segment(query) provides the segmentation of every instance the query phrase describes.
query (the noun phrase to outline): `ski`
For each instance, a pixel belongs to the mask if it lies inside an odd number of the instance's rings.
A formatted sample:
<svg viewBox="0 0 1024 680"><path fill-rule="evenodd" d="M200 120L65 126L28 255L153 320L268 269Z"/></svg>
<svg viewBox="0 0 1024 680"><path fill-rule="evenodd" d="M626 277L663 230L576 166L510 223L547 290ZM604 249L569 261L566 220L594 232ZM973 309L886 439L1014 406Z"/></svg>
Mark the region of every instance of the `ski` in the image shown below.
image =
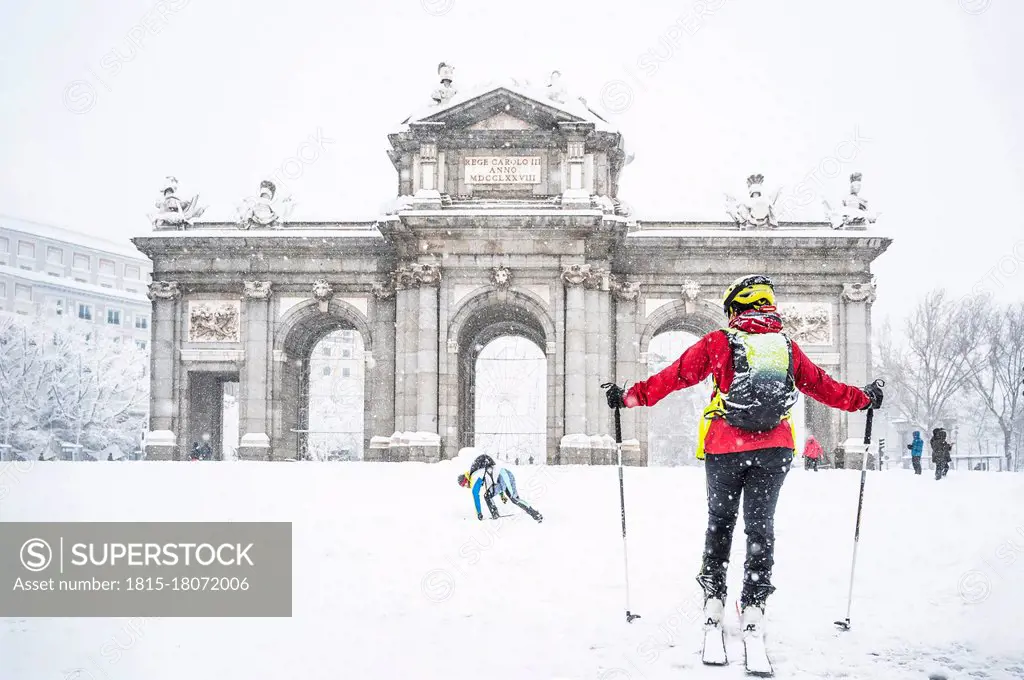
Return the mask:
<svg viewBox="0 0 1024 680"><path fill-rule="evenodd" d="M705 627L703 647L702 648L702 661L704 665L715 666L723 666L728 664L724 631L719 623L718 625L708 625Z"/></svg>
<svg viewBox="0 0 1024 680"><path fill-rule="evenodd" d="M759 677L773 677L774 671L768 656L762 635L751 635L745 634L743 639L744 647L744 657L745 669L748 676Z"/></svg>

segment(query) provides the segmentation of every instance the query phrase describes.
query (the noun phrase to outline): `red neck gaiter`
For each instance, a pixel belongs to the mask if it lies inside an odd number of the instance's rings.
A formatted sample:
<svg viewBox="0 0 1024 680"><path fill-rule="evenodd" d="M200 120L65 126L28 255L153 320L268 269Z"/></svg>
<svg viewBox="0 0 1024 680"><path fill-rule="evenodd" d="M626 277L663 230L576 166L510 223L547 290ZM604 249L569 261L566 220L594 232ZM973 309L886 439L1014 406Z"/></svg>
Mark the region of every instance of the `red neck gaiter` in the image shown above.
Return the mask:
<svg viewBox="0 0 1024 680"><path fill-rule="evenodd" d="M783 323L774 306L765 305L757 309L745 310L729 321L729 327L745 332L759 334L780 332L783 327Z"/></svg>

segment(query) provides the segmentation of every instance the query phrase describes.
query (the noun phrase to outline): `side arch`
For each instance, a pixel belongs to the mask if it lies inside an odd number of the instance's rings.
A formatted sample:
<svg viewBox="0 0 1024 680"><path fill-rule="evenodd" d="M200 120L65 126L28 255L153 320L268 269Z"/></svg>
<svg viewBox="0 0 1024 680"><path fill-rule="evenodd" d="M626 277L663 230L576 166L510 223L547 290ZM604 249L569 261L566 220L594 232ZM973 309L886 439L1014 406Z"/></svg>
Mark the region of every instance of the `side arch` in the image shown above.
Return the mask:
<svg viewBox="0 0 1024 680"><path fill-rule="evenodd" d="M326 312L321 311L318 302L314 300L304 301L288 311L275 325L274 342L274 349L285 351L289 357L303 358L322 337L333 330L344 329L358 331L362 337L365 351L372 351L373 339L369 323L365 315L349 303L336 299L331 299Z"/></svg>
<svg viewBox="0 0 1024 680"><path fill-rule="evenodd" d="M676 300L659 308L647 319L640 336L639 352L646 353L653 338L660 333L677 330L687 331L700 338L710 332L722 327L721 318L716 318L712 310L706 305L700 304L694 311L687 311L686 304L683 300Z"/></svg>
<svg viewBox="0 0 1024 680"><path fill-rule="evenodd" d="M309 373L310 356L318 342L332 332L339 330L352 330L360 333L364 353L373 351L373 336L366 316L351 304L334 298L328 302L326 311L322 311L317 300L307 300L295 306L274 324L273 341L275 356L272 365L274 440L273 446L279 458L303 458L306 452L308 435ZM363 455L369 447L368 426L372 421L369 378L371 373L363 371Z"/></svg>

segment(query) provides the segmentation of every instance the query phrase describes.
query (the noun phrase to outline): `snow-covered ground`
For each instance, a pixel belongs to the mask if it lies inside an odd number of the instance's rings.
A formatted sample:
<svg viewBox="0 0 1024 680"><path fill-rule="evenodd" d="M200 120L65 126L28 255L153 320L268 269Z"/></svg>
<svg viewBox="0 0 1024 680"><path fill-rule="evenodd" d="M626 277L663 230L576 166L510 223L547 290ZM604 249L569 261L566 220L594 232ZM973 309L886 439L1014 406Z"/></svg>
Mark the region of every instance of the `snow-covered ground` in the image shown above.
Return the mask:
<svg viewBox="0 0 1024 680"><path fill-rule="evenodd" d="M703 668L699 662L700 626L696 575L706 519L703 471L698 468L626 469L631 607L643 617L627 625L616 468L515 467L521 491L546 517L541 525L521 514L500 522L475 520L470 494L454 482L465 461L432 465L347 463L48 463L4 476L0 521L155 521L188 520L289 521L294 523L293 617L289 619L9 619L0 621L0 677L6 680L354 679L562 679L639 680L742 677L742 651L735 636L729 641L730 668ZM859 472L809 472L796 468L784 485L777 518L776 587L769 609L768 638L779 678L926 678L932 672L951 678L1024 678L1024 475L952 472L944 482L902 471L869 473L850 632L839 632L832 623L845 615ZM740 567L743 547L741 521L731 563ZM738 594L738 570L730 575L731 595Z"/></svg>

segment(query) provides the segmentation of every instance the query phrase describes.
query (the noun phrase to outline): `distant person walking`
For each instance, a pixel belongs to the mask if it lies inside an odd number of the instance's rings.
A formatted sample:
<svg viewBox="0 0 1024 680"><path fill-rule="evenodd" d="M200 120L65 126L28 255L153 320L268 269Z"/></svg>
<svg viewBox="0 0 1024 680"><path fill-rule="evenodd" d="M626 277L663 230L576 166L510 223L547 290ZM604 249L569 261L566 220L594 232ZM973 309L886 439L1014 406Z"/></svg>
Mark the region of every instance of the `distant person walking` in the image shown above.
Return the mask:
<svg viewBox="0 0 1024 680"><path fill-rule="evenodd" d="M912 442L906 447L911 451L912 464L915 474L922 475L921 459L924 444L919 431L914 431Z"/></svg>
<svg viewBox="0 0 1024 680"><path fill-rule="evenodd" d="M805 464L805 469L810 470L818 471L820 459L823 454L823 450L821 446L817 441L813 435L807 437L804 450Z"/></svg>
<svg viewBox="0 0 1024 680"><path fill-rule="evenodd" d="M935 479L939 480L945 477L948 472L951 459L951 452L952 446L947 440L947 432L942 428L937 428L933 430L933 436L930 442L932 453L932 460L935 466Z"/></svg>

